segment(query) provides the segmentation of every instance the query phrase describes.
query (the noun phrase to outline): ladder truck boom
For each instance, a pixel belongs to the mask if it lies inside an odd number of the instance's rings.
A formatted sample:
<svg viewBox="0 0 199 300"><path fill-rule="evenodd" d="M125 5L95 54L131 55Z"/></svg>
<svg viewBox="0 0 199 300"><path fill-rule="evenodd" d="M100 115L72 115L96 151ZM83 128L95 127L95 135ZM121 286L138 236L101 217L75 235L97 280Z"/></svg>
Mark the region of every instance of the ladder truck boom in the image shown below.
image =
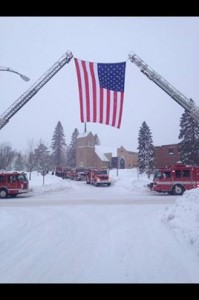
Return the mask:
<svg viewBox="0 0 199 300"><path fill-rule="evenodd" d="M33 85L16 100L0 117L0 129L2 129L15 114L33 97L50 79L67 63L69 63L71 59L73 56L71 51L67 51L64 55L49 68L47 72L42 75Z"/></svg>
<svg viewBox="0 0 199 300"><path fill-rule="evenodd" d="M167 81L159 74L155 71L149 66L137 55L135 53L131 52L129 56L130 61L134 63L137 67L138 66L142 73L144 74L151 80L156 84L163 90L180 105L185 109L190 112L193 118L198 122L199 122L199 108L195 105L193 100L188 98L179 91Z"/></svg>

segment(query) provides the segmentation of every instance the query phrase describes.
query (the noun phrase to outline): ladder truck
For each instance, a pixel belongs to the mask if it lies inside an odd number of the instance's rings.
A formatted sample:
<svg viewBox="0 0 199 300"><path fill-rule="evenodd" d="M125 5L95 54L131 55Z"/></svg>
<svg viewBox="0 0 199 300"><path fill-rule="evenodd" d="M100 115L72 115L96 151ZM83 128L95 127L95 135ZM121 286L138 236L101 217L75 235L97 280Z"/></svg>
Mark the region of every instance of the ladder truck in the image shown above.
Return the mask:
<svg viewBox="0 0 199 300"><path fill-rule="evenodd" d="M199 122L199 108L195 105L193 100L188 98L179 91L167 81L159 74L155 71L142 60L139 56L132 52L129 55L129 57L130 61L134 63L140 70L144 75L145 75L163 90L173 99L186 110L189 112L195 121Z"/></svg>
<svg viewBox="0 0 199 300"><path fill-rule="evenodd" d="M69 63L73 56L71 51L68 51L53 64L49 70L40 77L33 85L16 100L0 117L0 129L2 129L17 112L35 95L52 77L67 63Z"/></svg>

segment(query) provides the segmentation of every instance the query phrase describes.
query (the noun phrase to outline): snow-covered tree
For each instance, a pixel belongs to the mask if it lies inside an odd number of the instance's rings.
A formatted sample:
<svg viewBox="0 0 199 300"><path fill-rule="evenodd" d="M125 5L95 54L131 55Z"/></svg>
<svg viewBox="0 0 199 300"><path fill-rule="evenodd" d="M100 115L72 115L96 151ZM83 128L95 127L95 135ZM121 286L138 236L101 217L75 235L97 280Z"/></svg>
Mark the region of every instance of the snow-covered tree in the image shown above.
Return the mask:
<svg viewBox="0 0 199 300"><path fill-rule="evenodd" d="M145 121L144 121L141 126L139 131L138 138L138 164L140 173L147 172L148 176L154 167L154 148L153 144L152 135L149 127Z"/></svg>
<svg viewBox="0 0 199 300"><path fill-rule="evenodd" d="M35 165L38 171L49 170L51 167L51 163L50 156L48 148L44 144L42 141L40 141L38 146L35 150L34 153L34 157Z"/></svg>
<svg viewBox="0 0 199 300"><path fill-rule="evenodd" d="M72 167L76 167L76 149L77 141L77 137L79 133L78 129L76 127L74 131L73 131L70 144L68 148L67 155L67 164L68 166L74 168Z"/></svg>
<svg viewBox="0 0 199 300"><path fill-rule="evenodd" d="M64 132L63 127L60 121L58 121L57 125L56 125L52 139L51 148L52 148L52 152L51 156L52 162L54 167L58 167L65 166L66 164L66 145Z"/></svg>
<svg viewBox="0 0 199 300"><path fill-rule="evenodd" d="M31 180L31 174L34 168L34 140L32 139L30 140L28 140L28 147L26 157L27 157L26 164L27 171L29 172L29 180Z"/></svg>
<svg viewBox="0 0 199 300"><path fill-rule="evenodd" d="M181 141L179 144L179 149L180 159L183 163L193 165L199 165L199 123L195 121L188 111L186 109L185 111L182 115L180 121L180 127L179 139L181 139Z"/></svg>
<svg viewBox="0 0 199 300"><path fill-rule="evenodd" d="M11 166L17 154L15 150L13 150L11 146L9 144L5 143L1 144L0 145L0 169L5 170L10 170L12 168Z"/></svg>
<svg viewBox="0 0 199 300"><path fill-rule="evenodd" d="M95 145L100 145L100 141L98 135L96 134L94 135L95 141Z"/></svg>
<svg viewBox="0 0 199 300"><path fill-rule="evenodd" d="M15 162L14 167L16 171L20 171L24 170L24 160L21 153L19 152L17 155Z"/></svg>

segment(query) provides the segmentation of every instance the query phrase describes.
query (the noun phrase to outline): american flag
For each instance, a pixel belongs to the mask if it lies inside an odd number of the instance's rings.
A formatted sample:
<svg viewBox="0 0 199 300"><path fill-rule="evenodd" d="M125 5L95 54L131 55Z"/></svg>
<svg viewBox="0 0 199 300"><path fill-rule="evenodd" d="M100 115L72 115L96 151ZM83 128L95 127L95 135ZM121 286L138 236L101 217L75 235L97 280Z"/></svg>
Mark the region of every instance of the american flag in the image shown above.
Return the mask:
<svg viewBox="0 0 199 300"><path fill-rule="evenodd" d="M123 105L126 62L116 63L99 63L89 62L81 60L74 58L75 62L76 69L78 82L79 91L80 111L80 116L81 122L93 122L105 124L110 125L114 127L120 128L122 116Z"/></svg>

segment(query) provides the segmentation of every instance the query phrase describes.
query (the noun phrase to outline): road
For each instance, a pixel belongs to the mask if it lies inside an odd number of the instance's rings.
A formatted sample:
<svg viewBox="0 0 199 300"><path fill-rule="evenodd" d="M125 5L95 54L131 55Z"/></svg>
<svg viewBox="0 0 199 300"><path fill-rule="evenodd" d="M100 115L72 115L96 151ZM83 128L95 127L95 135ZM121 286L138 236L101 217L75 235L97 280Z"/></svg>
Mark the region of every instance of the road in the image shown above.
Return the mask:
<svg viewBox="0 0 199 300"><path fill-rule="evenodd" d="M191 247L180 241L161 219L162 212L176 201L176 196L162 196L145 192L141 194L137 193L121 192L115 187L105 188L98 188L81 183L77 183L77 189L69 192L64 190L47 193L41 195L23 196L14 199L0 200L0 283L7 283L188 283L199 282L199 261Z"/></svg>

